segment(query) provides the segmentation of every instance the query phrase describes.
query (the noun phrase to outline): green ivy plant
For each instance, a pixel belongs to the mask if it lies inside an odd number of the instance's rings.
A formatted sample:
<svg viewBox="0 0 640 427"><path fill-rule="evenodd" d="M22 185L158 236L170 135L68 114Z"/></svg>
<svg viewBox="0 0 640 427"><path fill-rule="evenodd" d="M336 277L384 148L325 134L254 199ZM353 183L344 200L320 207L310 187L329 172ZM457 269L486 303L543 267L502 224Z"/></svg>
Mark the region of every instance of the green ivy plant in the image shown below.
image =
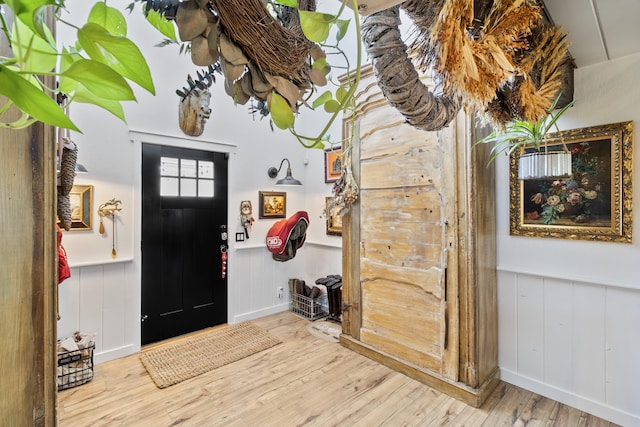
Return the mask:
<svg viewBox="0 0 640 427"><path fill-rule="evenodd" d="M64 0L0 0L0 23L3 37L10 48L12 55L0 57L0 93L8 99L0 108L0 127L16 129L27 127L37 120L58 127L80 131L64 112L65 106L54 101L54 95L64 95L67 99L66 105L72 102L95 104L125 121L124 113L121 102L136 100L129 82L133 82L154 95L155 90L148 65L138 47L127 36L127 25L123 14L103 1L96 1L85 24L77 26L61 18L58 12L65 7ZM70 26L76 30L77 40L73 45L59 47L44 19L47 8L55 13L57 23ZM23 113L17 120L4 121L2 117L13 104ZM41 76L54 76L58 82L57 87L46 87ZM3 12L8 10L14 16L11 24Z"/></svg>
<svg viewBox="0 0 640 427"><path fill-rule="evenodd" d="M302 145L308 148L324 148L326 143L333 145L328 134L330 128L337 117L345 110L352 107L353 96L360 78L361 57L360 26L357 0L344 0L336 15L319 11L307 11L299 9L297 0L271 0L265 2L267 9L271 11L273 16L278 17L278 8L287 7L295 9L299 15L301 28L307 39L319 45L326 55L321 57L308 58L313 76L311 90L302 95L297 105L292 106L291 102L298 96L298 88L294 92L280 93L274 89L266 101L260 99L252 110L270 118L271 127L290 131ZM134 0L127 8L133 12L136 3L140 3L148 21L166 37L156 46L165 46L175 43L181 44L180 53L190 52L190 42L180 42L176 40L173 25L177 7L176 0ZM304 136L295 129L296 116L301 105L316 110L321 108L330 115L323 128L317 136ZM349 3L356 18L357 62L353 73L347 55L339 46L347 34L350 23L349 19L340 19ZM344 84L334 81L330 77L330 71L342 68L349 80ZM330 55L343 57L346 66L336 67L325 58ZM329 82L334 86L334 90L319 90ZM285 89L290 91L290 85L283 85ZM328 40L335 34L335 41ZM165 14L167 18L159 20ZM156 14L151 17L151 11Z"/></svg>
<svg viewBox="0 0 640 427"><path fill-rule="evenodd" d="M321 93L315 90L310 104L313 109L322 107L330 116L325 125L318 135L312 136L305 136L295 130L295 116L287 102L275 92L272 95L272 101L270 107L271 117L276 126L282 129L289 129L302 145L308 148L325 148L325 141L333 146L336 142L331 142L328 133L335 119L346 110L353 108L354 96L360 79L361 61L361 32L357 0L344 0L336 15L321 12L298 10L302 30L306 37L311 41L319 44L323 49L342 56L346 64L345 71L347 78L347 83L332 82L335 87L335 91L325 90ZM338 45L346 36L350 20L340 19L348 2L350 3L354 16L357 45L357 51L355 68L352 73L348 57ZM318 58L312 64L312 68L327 72L333 68L324 58ZM277 3L297 9L297 0L273 0ZM335 35L335 44L330 44L328 40L333 28ZM279 101L274 104L274 97Z"/></svg>
<svg viewBox="0 0 640 427"><path fill-rule="evenodd" d="M491 134L480 140L475 144L488 143L493 144L490 153L491 155L489 163L493 162L500 154L504 153L508 155L521 148L525 147L532 147L539 152L547 134L565 112L574 105L574 101L572 101L561 108L556 110L556 106L561 95L559 94L549 108L549 113L534 123L519 120L507 125L504 130L494 130Z"/></svg>

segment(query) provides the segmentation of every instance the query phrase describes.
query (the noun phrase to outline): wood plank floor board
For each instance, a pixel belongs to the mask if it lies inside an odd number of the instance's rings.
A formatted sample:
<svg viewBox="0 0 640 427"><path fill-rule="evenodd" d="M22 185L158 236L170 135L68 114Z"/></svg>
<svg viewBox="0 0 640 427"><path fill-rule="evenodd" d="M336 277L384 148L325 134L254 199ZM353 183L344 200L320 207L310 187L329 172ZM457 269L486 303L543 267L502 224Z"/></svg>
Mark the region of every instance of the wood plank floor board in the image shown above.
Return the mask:
<svg viewBox="0 0 640 427"><path fill-rule="evenodd" d="M501 382L481 408L473 408L408 377L334 343L317 338L308 332L309 321L287 312L253 320L255 324L281 339L283 343L259 353L164 389L157 388L140 362L137 354L97 365L92 382L58 393L58 419L60 427L113 426L138 427L192 426L199 427L275 427L308 426L314 427L353 426L373 427L427 426L486 427L523 425L532 426L549 426L612 427L613 424L506 383Z"/></svg>

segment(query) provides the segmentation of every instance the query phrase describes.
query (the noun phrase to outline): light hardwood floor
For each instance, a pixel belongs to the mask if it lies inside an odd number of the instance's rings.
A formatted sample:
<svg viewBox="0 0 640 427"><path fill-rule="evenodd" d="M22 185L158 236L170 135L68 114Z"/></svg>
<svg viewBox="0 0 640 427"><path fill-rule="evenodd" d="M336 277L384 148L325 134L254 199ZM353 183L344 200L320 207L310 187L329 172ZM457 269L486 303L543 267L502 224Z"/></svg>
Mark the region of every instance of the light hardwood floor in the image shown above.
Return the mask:
<svg viewBox="0 0 640 427"><path fill-rule="evenodd" d="M311 322L287 312L251 321L283 340L283 344L165 389L157 389L136 355L96 365L92 382L58 393L58 418L60 427L87 426L279 426L486 426L614 426L614 424L503 382L496 389L481 408L470 407L435 390L334 343L310 335L307 328Z"/></svg>

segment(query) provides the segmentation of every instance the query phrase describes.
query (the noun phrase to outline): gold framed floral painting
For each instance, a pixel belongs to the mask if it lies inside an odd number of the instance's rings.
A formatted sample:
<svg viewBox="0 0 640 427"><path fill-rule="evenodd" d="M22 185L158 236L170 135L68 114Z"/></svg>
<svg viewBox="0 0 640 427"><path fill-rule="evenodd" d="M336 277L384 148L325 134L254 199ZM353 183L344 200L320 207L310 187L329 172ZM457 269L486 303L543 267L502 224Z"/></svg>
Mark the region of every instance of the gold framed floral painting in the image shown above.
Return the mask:
<svg viewBox="0 0 640 427"><path fill-rule="evenodd" d="M518 158L532 149L512 153L510 157L510 234L518 236L543 237L632 243L632 183L633 161L633 121L565 131L549 134L546 143L546 149L550 151L568 150L571 154L572 173L567 178L518 180Z"/></svg>

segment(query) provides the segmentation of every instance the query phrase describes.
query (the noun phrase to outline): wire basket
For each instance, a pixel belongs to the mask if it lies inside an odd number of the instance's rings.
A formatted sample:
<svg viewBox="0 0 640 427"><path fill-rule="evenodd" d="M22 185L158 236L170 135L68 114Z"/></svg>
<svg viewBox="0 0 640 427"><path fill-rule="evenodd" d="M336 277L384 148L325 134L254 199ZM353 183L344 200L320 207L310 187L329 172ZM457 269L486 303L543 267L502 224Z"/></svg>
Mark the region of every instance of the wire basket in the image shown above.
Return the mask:
<svg viewBox="0 0 640 427"><path fill-rule="evenodd" d="M93 356L95 345L91 344L90 346L76 350L70 351L58 351L58 357L57 378L58 390L65 390L88 382L93 379L93 369L94 367Z"/></svg>
<svg viewBox="0 0 640 427"><path fill-rule="evenodd" d="M309 320L316 320L328 316L328 302L326 293L323 293L315 299L299 294L293 292L290 304L290 309L293 313L303 317Z"/></svg>

